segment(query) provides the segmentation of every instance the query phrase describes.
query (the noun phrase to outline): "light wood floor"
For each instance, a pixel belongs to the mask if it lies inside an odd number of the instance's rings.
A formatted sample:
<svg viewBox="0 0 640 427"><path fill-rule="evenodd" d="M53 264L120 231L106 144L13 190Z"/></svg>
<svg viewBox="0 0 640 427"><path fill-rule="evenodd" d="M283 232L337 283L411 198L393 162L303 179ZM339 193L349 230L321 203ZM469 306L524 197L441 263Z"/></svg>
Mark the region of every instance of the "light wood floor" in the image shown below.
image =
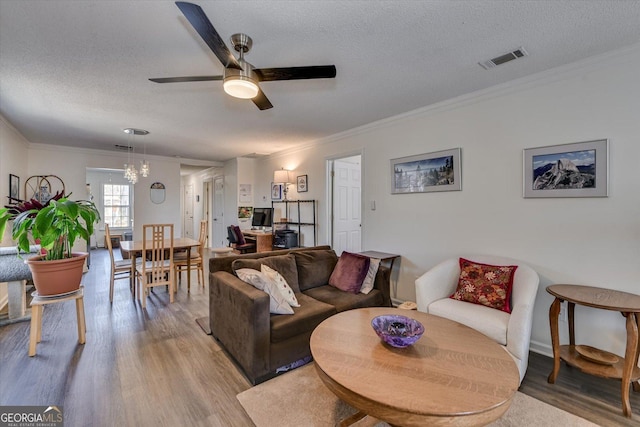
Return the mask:
<svg viewBox="0 0 640 427"><path fill-rule="evenodd" d="M84 275L87 344L78 346L74 303L56 304L45 307L42 338L34 358L28 357L29 322L23 322L0 327L0 405L63 405L66 426L253 426L235 396L251 386L214 339L204 334L194 319L208 315L208 288L198 288L194 274L191 294L186 293L185 278L174 303L169 305L166 290L158 289L148 298L146 312L130 296L127 281L117 281L113 304L109 303L108 289L109 265L107 250L92 250L91 270ZM528 372L520 391L605 426L640 425L640 393L632 393L633 420L622 418L619 399L621 382L596 378L562 366L557 384L551 385L545 381L551 367L550 358L532 353Z"/></svg>

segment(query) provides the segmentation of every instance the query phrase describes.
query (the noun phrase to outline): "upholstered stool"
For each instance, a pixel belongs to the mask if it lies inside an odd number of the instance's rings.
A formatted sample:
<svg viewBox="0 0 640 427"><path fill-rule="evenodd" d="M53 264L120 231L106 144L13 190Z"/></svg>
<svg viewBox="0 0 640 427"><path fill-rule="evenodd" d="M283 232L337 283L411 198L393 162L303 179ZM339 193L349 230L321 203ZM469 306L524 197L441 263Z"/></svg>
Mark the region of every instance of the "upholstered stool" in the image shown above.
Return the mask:
<svg viewBox="0 0 640 427"><path fill-rule="evenodd" d="M76 291L71 293L58 296L39 296L36 291L32 294L33 298L31 305L32 309L30 331L29 356L34 356L36 353L36 345L41 341L43 309L45 305L73 300L75 300L76 306L78 337L78 341L81 345L85 343L85 335L86 329L84 312L83 293L83 285Z"/></svg>
<svg viewBox="0 0 640 427"><path fill-rule="evenodd" d="M213 248L210 250L214 253L214 257L222 257L230 255L233 251L233 248L229 247L223 247L219 248Z"/></svg>

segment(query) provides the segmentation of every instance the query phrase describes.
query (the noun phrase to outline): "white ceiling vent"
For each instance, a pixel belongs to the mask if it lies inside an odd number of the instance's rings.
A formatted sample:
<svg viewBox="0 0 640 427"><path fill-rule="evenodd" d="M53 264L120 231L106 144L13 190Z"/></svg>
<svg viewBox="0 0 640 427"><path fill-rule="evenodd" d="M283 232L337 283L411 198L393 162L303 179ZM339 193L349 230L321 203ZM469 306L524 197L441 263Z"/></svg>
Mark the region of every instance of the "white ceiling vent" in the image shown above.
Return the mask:
<svg viewBox="0 0 640 427"><path fill-rule="evenodd" d="M515 50L483 62L479 62L479 65L488 70L497 66L514 60L529 55L523 47L519 47L519 48Z"/></svg>

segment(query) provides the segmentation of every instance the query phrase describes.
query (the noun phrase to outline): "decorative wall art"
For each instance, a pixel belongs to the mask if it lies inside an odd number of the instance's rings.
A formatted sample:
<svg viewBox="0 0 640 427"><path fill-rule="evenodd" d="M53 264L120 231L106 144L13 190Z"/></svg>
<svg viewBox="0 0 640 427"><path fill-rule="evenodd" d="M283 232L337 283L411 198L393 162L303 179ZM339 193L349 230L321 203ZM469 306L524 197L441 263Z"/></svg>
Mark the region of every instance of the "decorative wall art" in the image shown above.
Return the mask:
<svg viewBox="0 0 640 427"><path fill-rule="evenodd" d="M250 203L253 201L252 190L252 185L250 184L239 184L239 202L244 203Z"/></svg>
<svg viewBox="0 0 640 427"><path fill-rule="evenodd" d="M282 184L280 183L273 183L272 181L271 186L271 199L274 200L281 200L282 198Z"/></svg>
<svg viewBox="0 0 640 427"><path fill-rule="evenodd" d="M160 182L153 182L150 187L150 197L151 201L155 204L160 204L165 201L166 193L166 189L164 184Z"/></svg>
<svg viewBox="0 0 640 427"><path fill-rule="evenodd" d="M391 160L391 194L449 191L461 191L461 164L460 160L461 152L460 148L447 150L405 157Z"/></svg>
<svg viewBox="0 0 640 427"><path fill-rule="evenodd" d="M253 207L238 207L238 218L241 219L245 219L250 218L253 214Z"/></svg>
<svg viewBox="0 0 640 427"><path fill-rule="evenodd" d="M9 203L12 203L20 201L19 195L20 191L19 192L20 186L20 179L17 175L10 174L9 177Z"/></svg>
<svg viewBox="0 0 640 427"><path fill-rule="evenodd" d="M608 139L591 141L526 149L523 153L523 197L528 198L587 197L608 197Z"/></svg>
<svg viewBox="0 0 640 427"><path fill-rule="evenodd" d="M299 193L308 191L308 176L306 175L300 175L302 176L297 176L297 192Z"/></svg>

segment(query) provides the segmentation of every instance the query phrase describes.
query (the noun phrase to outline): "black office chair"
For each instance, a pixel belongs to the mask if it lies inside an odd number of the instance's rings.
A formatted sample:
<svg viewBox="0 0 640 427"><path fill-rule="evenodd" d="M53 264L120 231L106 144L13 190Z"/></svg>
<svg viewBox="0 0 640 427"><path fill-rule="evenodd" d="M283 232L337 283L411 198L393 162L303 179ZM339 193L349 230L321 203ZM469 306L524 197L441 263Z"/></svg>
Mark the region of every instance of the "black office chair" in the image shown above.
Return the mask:
<svg viewBox="0 0 640 427"><path fill-rule="evenodd" d="M230 226L227 228L228 232L229 247L231 247L242 254L253 252L256 252L256 243L249 243L244 240L244 237L240 231L239 227L235 226Z"/></svg>

